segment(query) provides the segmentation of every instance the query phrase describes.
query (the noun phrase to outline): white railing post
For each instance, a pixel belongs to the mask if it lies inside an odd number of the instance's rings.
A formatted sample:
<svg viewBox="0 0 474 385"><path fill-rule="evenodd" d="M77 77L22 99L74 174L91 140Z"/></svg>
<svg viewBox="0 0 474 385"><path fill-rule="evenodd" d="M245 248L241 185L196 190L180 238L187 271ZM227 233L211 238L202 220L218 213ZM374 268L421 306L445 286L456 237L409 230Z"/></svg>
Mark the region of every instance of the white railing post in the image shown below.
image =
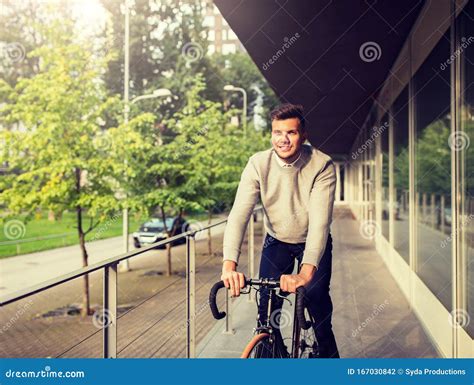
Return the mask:
<svg viewBox="0 0 474 385"><path fill-rule="evenodd" d="M248 274L247 278L251 279L252 278L254 277L254 219L255 213L253 213L248 224ZM252 303L252 292L250 292L248 296L248 301Z"/></svg>
<svg viewBox="0 0 474 385"><path fill-rule="evenodd" d="M195 266L195 238L194 233L186 236L186 317L187 333L186 346L187 358L195 358L196 354L195 345L196 342L195 337L195 319L196 315L195 304L195 275L196 271Z"/></svg>
<svg viewBox="0 0 474 385"><path fill-rule="evenodd" d="M103 358L117 358L117 264L115 264L104 266L104 279L103 286L104 284L103 301L103 314L100 315L103 329Z"/></svg>

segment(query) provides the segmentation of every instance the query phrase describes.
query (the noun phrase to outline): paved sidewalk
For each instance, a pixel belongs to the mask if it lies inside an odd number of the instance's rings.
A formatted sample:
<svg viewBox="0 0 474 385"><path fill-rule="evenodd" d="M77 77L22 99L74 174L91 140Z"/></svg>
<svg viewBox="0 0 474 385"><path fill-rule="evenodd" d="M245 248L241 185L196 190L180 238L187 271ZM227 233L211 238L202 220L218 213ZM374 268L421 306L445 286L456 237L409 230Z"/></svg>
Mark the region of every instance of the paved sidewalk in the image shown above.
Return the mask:
<svg viewBox="0 0 474 385"><path fill-rule="evenodd" d="M358 224L347 209L337 206L332 230L334 245L333 274L331 291L334 305L334 330L342 357L434 357L438 356L416 317L370 241L363 239L358 232ZM185 248L177 247L173 252L173 277L162 275L166 265L166 257L158 250L134 259L132 272L119 274L118 357L185 357L186 335L185 288ZM82 318L74 314L43 318L44 313L69 304L80 303L82 280L78 279L0 309L0 357L102 357L102 332L92 316ZM233 324L235 335L222 335L223 322L212 319L208 305L209 288L219 279L221 266L222 234L216 232L213 242L214 255L207 255L207 239L197 240L196 338L198 357L239 357L255 326L256 306L243 297L234 301ZM99 309L102 301L102 273L91 273L91 303ZM257 271L262 242L260 221L256 227L255 253ZM246 244L244 243L240 271L246 271Z"/></svg>
<svg viewBox="0 0 474 385"><path fill-rule="evenodd" d="M0 259L0 295L2 296L11 294L15 292L70 272L82 267L82 252L78 244L64 247ZM88 242L86 245L89 257L89 264L93 264L123 253L123 245L122 236ZM213 236L222 236L224 226L218 226L213 229ZM220 215L212 220L212 224L222 220L225 216ZM136 260L143 257L131 258L130 264L133 269ZM134 249L132 236L130 236L130 250ZM154 253L165 255L165 251L159 250ZM202 225L205 226L208 222L203 220ZM184 250L184 246L177 246L176 249L180 247Z"/></svg>
<svg viewBox="0 0 474 385"><path fill-rule="evenodd" d="M408 303L377 252L372 242L364 239L359 234L358 225L347 208L337 206L332 227L332 233L334 242L333 257L333 270L331 291L334 307L333 326L341 357L370 358L426 358L439 356L414 313L410 309ZM256 317L256 306L245 298L239 298L233 304L233 319L234 335L223 334L224 322L220 320L202 341L197 350L199 357L238 357L251 337ZM287 327L283 334L288 337L292 331ZM285 308L293 312L285 301Z"/></svg>

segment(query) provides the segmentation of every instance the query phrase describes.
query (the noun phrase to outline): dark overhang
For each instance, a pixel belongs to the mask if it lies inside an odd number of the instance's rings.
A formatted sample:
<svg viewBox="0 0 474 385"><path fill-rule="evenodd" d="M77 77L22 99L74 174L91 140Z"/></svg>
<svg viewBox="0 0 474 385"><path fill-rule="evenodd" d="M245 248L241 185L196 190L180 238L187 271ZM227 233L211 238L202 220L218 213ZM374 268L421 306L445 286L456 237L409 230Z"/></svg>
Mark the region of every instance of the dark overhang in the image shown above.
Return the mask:
<svg viewBox="0 0 474 385"><path fill-rule="evenodd" d="M248 52L251 57L282 101L303 104L306 112L311 143L329 154L348 154L353 143L367 116L376 96L388 74L423 4L424 0L333 0L280 0L214 0L217 6Z"/></svg>

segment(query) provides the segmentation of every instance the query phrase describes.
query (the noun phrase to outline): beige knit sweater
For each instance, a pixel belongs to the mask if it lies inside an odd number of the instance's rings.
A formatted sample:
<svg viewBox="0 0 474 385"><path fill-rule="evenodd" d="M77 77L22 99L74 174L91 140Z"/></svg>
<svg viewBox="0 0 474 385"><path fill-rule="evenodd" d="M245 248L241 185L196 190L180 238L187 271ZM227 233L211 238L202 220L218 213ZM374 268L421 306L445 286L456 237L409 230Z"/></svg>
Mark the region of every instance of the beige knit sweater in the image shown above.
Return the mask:
<svg viewBox="0 0 474 385"><path fill-rule="evenodd" d="M242 174L233 206L225 229L223 247L223 259L238 262L244 234L253 209L260 199L263 207L265 231L273 237L281 241L292 244L306 242L302 263L318 266L324 252L332 218L336 179L335 167L330 157L309 145L302 145L301 156L290 168L282 167L278 162L277 155L273 149L262 151L251 156Z"/></svg>

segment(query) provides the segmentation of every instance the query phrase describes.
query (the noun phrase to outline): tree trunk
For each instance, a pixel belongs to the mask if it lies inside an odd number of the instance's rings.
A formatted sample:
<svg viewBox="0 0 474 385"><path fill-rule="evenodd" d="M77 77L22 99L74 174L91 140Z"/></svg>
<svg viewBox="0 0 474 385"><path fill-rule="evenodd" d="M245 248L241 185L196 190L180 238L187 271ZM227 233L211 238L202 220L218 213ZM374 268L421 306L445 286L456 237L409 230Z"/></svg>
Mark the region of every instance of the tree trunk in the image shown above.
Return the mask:
<svg viewBox="0 0 474 385"><path fill-rule="evenodd" d="M212 245L211 232L211 228L208 228L208 254L210 258L212 255ZM212 209L209 209L208 212L208 225L212 224L211 223L212 215Z"/></svg>
<svg viewBox="0 0 474 385"><path fill-rule="evenodd" d="M172 259L171 248L171 243L166 244L167 261L166 276L171 276L172 274L172 264L171 257ZM166 225L166 215L163 207L161 206L160 205L161 214L165 232L168 236L168 237L172 236L172 233L173 229L168 229Z"/></svg>
<svg viewBox="0 0 474 385"><path fill-rule="evenodd" d="M88 274L83 276L83 305L81 311L81 315L84 317L91 314L90 303L89 282L89 278ZM80 245L82 253L83 263L83 267L86 267L88 264L88 256L87 251L85 245L85 238L83 233L80 237Z"/></svg>
<svg viewBox="0 0 474 385"><path fill-rule="evenodd" d="M83 268L88 265L88 255L87 250L85 244L85 235L83 229L82 218L82 209L81 205L76 207L77 221L77 226L80 246L82 253ZM81 310L81 315L84 317L91 314L90 305L89 283L89 279L88 275L83 275L83 302ZM80 167L75 169L76 183L76 192L79 197L81 190L81 171Z"/></svg>

